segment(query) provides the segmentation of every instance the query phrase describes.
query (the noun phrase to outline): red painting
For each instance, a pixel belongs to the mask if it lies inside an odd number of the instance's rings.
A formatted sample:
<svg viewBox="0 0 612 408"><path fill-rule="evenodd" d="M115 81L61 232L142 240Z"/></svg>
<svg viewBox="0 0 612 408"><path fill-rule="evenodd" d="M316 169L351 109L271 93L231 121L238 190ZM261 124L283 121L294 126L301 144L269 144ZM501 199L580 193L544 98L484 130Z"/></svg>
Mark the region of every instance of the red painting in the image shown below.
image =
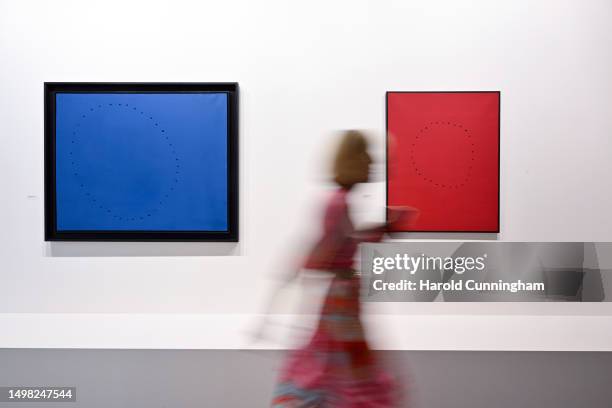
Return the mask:
<svg viewBox="0 0 612 408"><path fill-rule="evenodd" d="M395 231L460 232L499 232L499 132L500 92L387 92L388 165L387 170L387 202L389 206L410 206L419 210L419 217L408 224L397 223Z"/></svg>

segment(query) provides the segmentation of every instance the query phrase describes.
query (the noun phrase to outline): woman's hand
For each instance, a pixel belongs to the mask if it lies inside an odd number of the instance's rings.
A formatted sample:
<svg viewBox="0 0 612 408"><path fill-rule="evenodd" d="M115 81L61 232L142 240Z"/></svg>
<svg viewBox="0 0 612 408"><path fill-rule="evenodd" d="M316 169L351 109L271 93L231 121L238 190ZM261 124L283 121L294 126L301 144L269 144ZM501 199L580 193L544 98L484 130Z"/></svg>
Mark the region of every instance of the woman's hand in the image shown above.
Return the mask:
<svg viewBox="0 0 612 408"><path fill-rule="evenodd" d="M404 229L408 226L413 225L419 215L420 211L414 207L404 206L388 206L387 209L387 229L394 229L393 227L397 225L401 224Z"/></svg>

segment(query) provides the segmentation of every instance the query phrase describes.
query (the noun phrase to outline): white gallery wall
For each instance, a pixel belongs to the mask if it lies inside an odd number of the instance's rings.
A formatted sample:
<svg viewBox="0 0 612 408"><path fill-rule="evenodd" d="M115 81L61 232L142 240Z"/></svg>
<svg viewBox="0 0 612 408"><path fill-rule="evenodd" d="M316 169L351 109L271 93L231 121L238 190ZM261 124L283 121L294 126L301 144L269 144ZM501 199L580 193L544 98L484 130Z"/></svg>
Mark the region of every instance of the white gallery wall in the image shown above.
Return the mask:
<svg viewBox="0 0 612 408"><path fill-rule="evenodd" d="M244 323L260 309L275 275L285 270L316 229L318 207L325 190L325 165L337 128L371 128L375 156L383 160L386 90L500 90L501 96L501 232L497 237L463 236L458 238L496 238L503 241L612 241L612 2L608 0L486 1L154 1L0 1L0 226L0 320L16 330L0 337L0 346L109 346L187 344L192 347L240 347L239 341L222 331L211 341L214 324L235 326L233 317ZM43 85L44 81L165 81L196 82L237 81L240 86L240 243L45 243L43 237ZM601 345L612 337L612 328L591 334L592 316L612 317L611 304L546 304L420 304L401 311L423 315L459 314L452 325L479 319L480 328L504 325L494 313L532 315L516 321L504 341L517 340L520 349L543 343L538 334L524 340L525 320L552 339L571 337L571 333L555 331L571 322ZM190 330L163 343L146 343L156 332L136 331L134 340L123 339L105 329L105 344L75 340L75 332L94 333L99 325L125 331L141 324L152 330ZM371 192L359 192L377 218L384 205L384 176L379 165ZM422 342L435 338L440 326L419 319L425 332ZM553 315L550 330L531 318L541 314ZM472 343L466 338L466 348L505 347L496 343ZM45 327L55 342L45 343L35 327ZM552 347L561 349L578 340L567 339ZM172 315L196 315L182 321Z"/></svg>

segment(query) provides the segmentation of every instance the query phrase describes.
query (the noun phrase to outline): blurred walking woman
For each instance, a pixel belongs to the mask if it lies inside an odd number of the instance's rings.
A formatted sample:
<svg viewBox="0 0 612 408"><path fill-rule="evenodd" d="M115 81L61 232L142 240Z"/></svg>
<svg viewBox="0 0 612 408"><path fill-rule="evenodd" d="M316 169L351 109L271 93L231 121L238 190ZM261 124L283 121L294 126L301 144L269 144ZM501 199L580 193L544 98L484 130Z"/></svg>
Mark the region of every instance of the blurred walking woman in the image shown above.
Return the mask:
<svg viewBox="0 0 612 408"><path fill-rule="evenodd" d="M384 408L397 406L397 391L391 377L382 371L366 341L360 316L359 277L355 274L353 260L359 243L380 241L386 226L356 232L349 216L347 197L354 185L368 181L371 159L367 151L367 143L363 133L352 130L344 133L334 160L334 179L338 186L326 206L322 224L323 234L308 255L303 267L310 270L318 270L333 274L333 278L323 304L317 328L305 347L292 352L283 367L273 396L272 407L279 408L333 407L338 408Z"/></svg>

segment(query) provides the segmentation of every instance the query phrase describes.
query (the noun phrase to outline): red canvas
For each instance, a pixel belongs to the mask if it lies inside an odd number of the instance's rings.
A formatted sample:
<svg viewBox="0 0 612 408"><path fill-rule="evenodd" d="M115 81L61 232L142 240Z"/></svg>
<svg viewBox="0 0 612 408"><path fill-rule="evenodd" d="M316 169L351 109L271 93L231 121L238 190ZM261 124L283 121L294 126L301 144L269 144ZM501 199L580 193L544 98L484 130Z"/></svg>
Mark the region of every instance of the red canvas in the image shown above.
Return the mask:
<svg viewBox="0 0 612 408"><path fill-rule="evenodd" d="M500 92L388 92L387 97L388 159L388 206L415 206L420 212L419 217L409 225L398 223L396 231L499 232L499 112Z"/></svg>

